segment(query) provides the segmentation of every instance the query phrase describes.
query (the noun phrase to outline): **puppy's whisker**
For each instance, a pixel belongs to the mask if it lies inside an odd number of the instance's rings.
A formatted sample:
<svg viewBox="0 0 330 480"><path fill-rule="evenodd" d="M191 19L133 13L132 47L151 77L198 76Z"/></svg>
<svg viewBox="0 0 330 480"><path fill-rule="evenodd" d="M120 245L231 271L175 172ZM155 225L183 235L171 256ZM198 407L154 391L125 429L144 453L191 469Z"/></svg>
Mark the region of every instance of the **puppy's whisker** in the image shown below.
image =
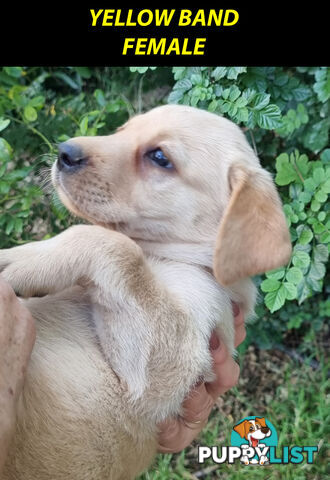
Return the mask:
<svg viewBox="0 0 330 480"><path fill-rule="evenodd" d="M37 172L36 173L34 178L37 185L42 190L47 194L51 194L53 190L53 188L51 176L51 168L49 167L43 167Z"/></svg>

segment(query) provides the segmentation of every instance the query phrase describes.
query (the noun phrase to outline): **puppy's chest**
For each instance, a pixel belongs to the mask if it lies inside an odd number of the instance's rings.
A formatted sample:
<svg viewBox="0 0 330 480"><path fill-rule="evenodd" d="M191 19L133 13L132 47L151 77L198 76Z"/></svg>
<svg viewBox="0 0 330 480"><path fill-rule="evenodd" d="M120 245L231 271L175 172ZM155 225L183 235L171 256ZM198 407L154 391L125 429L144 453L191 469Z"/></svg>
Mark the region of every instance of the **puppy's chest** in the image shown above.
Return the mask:
<svg viewBox="0 0 330 480"><path fill-rule="evenodd" d="M190 314L203 334L209 335L210 331L220 323L227 320L230 321L232 318L231 300L228 292L218 284L212 275L206 270L201 267L183 263L171 261L156 261L152 258L148 259L150 267L158 281L165 286L168 291L179 301Z"/></svg>

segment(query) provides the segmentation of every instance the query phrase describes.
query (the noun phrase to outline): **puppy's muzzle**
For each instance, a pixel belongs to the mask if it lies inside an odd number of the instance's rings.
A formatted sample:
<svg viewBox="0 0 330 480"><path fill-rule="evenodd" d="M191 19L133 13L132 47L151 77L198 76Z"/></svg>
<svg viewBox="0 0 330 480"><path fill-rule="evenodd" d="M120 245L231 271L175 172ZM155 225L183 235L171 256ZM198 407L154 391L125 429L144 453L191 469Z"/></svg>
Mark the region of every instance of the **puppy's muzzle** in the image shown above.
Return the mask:
<svg viewBox="0 0 330 480"><path fill-rule="evenodd" d="M77 145L69 141L60 144L58 148L59 148L58 158L57 162L57 166L58 170L67 173L74 173L84 167L87 163L87 159L84 154L81 148Z"/></svg>

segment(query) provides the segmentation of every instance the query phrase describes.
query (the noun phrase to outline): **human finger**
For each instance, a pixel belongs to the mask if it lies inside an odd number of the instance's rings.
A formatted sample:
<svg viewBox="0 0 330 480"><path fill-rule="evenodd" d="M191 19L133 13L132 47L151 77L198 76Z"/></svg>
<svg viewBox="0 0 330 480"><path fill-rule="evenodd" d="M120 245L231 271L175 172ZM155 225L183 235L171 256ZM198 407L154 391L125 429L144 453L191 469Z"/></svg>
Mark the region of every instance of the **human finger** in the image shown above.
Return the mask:
<svg viewBox="0 0 330 480"><path fill-rule="evenodd" d="M211 346L211 352L213 359L213 370L216 376L215 380L205 384L206 389L207 391L214 401L221 395L234 386L235 386L238 380L240 370L238 365L229 353L225 343L221 341L215 332L212 333L210 344Z"/></svg>

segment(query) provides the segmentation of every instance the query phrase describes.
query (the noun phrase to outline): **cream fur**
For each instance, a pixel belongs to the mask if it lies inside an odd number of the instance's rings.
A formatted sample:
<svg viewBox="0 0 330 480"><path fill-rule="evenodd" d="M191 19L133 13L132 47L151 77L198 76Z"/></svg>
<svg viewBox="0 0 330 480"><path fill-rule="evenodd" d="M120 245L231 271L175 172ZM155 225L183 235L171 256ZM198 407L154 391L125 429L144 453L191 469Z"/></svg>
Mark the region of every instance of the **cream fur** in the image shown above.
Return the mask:
<svg viewBox="0 0 330 480"><path fill-rule="evenodd" d="M156 453L158 421L180 413L182 401L197 380L212 378L212 367L208 344L212 330L216 327L232 353L234 335L231 301L239 302L246 316L252 314L256 296L255 288L247 276L253 275L254 256L259 253L244 250L244 238L248 234L250 246L258 238L258 248L263 259L257 270L269 268L267 258L276 256L275 266L286 262L290 251L288 232L273 183L263 170L239 128L229 121L204 111L182 106L164 106L133 118L113 135L106 137L76 138L69 141L80 145L88 161L86 166L74 174L67 175L53 167L53 182L63 201L70 210L93 224L72 227L52 239L0 251L0 269L4 277L24 299L37 322L37 338L18 411L17 429L4 474L4 480L105 480L131 480L148 466ZM271 248L285 248L279 256L262 243L262 229L258 231L258 220L254 220L252 232L249 226L249 212L241 208L246 198L247 210L258 196L257 212L266 201L268 214L280 220L269 226L269 234L275 238ZM151 164L145 153L159 147L174 162L175 171L167 171ZM233 165L258 174L258 181L254 184L254 176L244 175L249 187L245 189L229 173ZM236 236L240 236L239 251L230 251ZM221 227L221 218L226 219L231 237L225 237L226 229ZM217 278L229 287L221 287L212 273L213 262ZM221 261L226 264L223 275Z"/></svg>

